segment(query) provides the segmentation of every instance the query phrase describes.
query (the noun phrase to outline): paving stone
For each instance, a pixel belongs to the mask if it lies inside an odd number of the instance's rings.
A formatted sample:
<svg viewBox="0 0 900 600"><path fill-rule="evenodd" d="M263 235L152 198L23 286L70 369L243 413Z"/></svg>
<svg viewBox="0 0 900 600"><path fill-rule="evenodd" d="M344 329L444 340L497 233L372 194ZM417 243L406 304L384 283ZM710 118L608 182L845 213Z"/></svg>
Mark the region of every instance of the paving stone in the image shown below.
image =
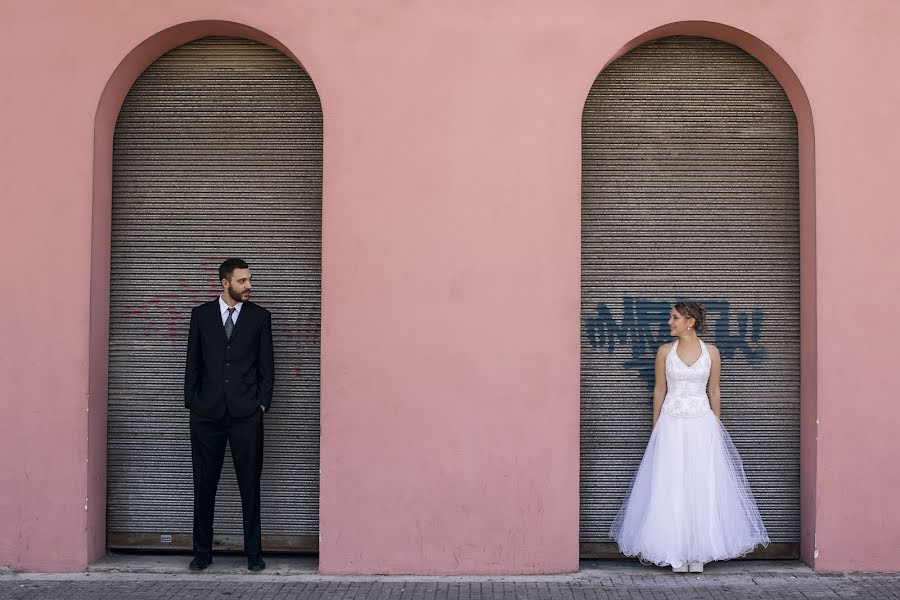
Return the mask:
<svg viewBox="0 0 900 600"><path fill-rule="evenodd" d="M318 574L314 557L266 556L268 568L263 573L248 573L243 557L232 555L216 556L213 567L200 574L187 571L189 557L174 555L144 555L122 554L108 556L94 564L88 572L71 574L16 573L0 569L0 600L57 600L119 599L136 600L243 599L258 600L307 599L374 600L542 600L729 599L821 599L900 600L900 574L818 574L797 561L731 561L708 565L704 574L673 574L670 570L644 566L635 561L583 561L577 573L545 576L478 576L454 577L372 576L335 577Z"/></svg>

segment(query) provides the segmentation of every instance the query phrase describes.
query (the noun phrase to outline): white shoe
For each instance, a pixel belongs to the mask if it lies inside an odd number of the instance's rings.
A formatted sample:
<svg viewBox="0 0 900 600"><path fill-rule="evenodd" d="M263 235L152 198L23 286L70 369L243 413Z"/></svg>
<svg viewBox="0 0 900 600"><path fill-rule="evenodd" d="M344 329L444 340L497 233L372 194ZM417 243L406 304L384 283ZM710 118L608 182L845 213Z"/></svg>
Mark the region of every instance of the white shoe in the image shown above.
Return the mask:
<svg viewBox="0 0 900 600"><path fill-rule="evenodd" d="M685 563L679 566L672 566L672 571L675 573L687 573L689 569L689 567L687 563Z"/></svg>
<svg viewBox="0 0 900 600"><path fill-rule="evenodd" d="M694 573L702 573L703 571L703 567L704 567L703 563L690 563L689 566L689 572Z"/></svg>

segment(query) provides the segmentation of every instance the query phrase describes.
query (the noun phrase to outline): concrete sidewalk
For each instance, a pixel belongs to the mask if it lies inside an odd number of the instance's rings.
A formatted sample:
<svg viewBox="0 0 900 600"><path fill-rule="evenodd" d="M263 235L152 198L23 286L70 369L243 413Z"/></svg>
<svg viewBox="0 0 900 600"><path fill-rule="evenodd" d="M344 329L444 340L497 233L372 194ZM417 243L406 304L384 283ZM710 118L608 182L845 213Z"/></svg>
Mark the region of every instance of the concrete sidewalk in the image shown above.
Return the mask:
<svg viewBox="0 0 900 600"><path fill-rule="evenodd" d="M584 561L578 574L543 576L438 577L388 576L327 576L317 574L315 558L266 556L267 570L258 574L247 572L243 556L216 556L212 567L199 575L187 571L188 556L154 556L114 555L96 563L88 572L75 574L40 574L0 572L0 598L14 600L84 600L92 598L142 600L178 600L194 598L303 599L383 600L568 599L728 599L732 598L787 599L900 599L900 574L817 574L799 562L734 561L711 565L704 574L674 574L667 570L625 561Z"/></svg>

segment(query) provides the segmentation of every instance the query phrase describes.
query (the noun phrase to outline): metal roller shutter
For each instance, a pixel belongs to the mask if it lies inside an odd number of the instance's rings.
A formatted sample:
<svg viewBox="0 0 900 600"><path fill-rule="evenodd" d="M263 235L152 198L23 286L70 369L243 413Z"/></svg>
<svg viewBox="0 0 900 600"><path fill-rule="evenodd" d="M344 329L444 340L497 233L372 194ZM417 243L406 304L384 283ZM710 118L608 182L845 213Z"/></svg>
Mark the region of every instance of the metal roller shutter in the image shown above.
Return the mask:
<svg viewBox="0 0 900 600"><path fill-rule="evenodd" d="M581 425L581 538L583 555L602 556L614 551L607 530L628 490L651 431L653 360L657 346L669 340L666 320L672 301L693 298L705 302L711 317L706 339L722 349L723 421L737 445L773 544L765 556L793 556L799 539L799 211L796 119L784 91L763 65L736 47L710 39L675 37L643 45L612 63L594 82L583 113Z"/></svg>
<svg viewBox="0 0 900 600"><path fill-rule="evenodd" d="M190 548L192 525L192 475L187 411L183 407L183 372L190 308L219 294L216 267L226 256L246 258L254 274L254 300L272 311L276 357L276 384L272 412L266 417L265 456L262 480L262 518L265 549L316 550L318 534L322 119L319 99L310 77L290 59L271 47L241 39L205 38L173 50L152 64L138 79L125 100L116 127L114 147L109 364L108 469L108 542L111 547ZM240 500L229 453L217 496L216 547L242 548Z"/></svg>

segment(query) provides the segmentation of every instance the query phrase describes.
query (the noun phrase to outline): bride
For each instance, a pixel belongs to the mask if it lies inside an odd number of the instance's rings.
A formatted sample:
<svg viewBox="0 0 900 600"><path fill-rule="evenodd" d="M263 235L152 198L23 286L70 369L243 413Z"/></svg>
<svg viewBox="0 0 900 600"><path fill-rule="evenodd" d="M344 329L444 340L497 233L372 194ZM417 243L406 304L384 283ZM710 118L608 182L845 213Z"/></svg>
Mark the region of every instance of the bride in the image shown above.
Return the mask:
<svg viewBox="0 0 900 600"><path fill-rule="evenodd" d="M717 348L700 340L696 334L704 328L707 313L701 304L679 302L672 308L668 323L675 342L662 345L657 352L655 366L656 380L653 399L653 430L630 491L611 527L610 534L624 554L662 566L671 565L673 572L702 572L704 563L743 556L759 545L767 545L769 540L744 473L740 457L729 435L720 422L720 356Z"/></svg>

